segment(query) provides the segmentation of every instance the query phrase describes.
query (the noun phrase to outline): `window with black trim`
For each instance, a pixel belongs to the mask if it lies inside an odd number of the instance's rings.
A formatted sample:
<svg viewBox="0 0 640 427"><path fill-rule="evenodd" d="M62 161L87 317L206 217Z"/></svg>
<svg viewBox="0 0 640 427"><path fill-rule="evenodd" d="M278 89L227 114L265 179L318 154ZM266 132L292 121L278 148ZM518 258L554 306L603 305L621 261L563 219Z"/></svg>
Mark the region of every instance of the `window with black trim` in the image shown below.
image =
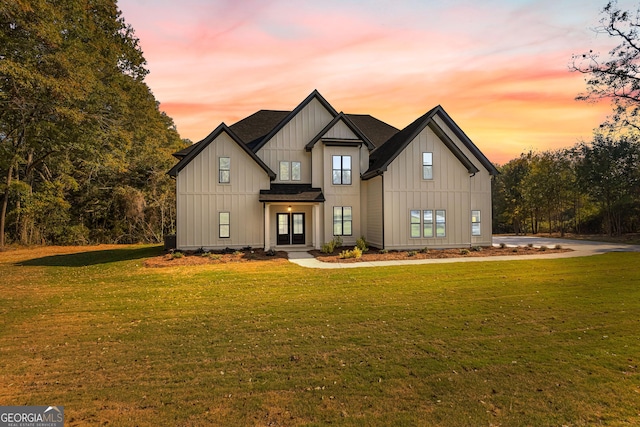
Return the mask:
<svg viewBox="0 0 640 427"><path fill-rule="evenodd" d="M230 158L228 157L220 157L219 160L219 183L230 183Z"/></svg>
<svg viewBox="0 0 640 427"><path fill-rule="evenodd" d="M334 155L332 158L332 183L335 185L350 185L352 180L351 179L351 156Z"/></svg>
<svg viewBox="0 0 640 427"><path fill-rule="evenodd" d="M423 152L422 157L423 179L425 180L433 180L433 153L429 152Z"/></svg>
<svg viewBox="0 0 640 427"><path fill-rule="evenodd" d="M472 236L480 236L481 234L481 214L480 210L472 210L471 213L471 226Z"/></svg>
<svg viewBox="0 0 640 427"><path fill-rule="evenodd" d="M336 236L352 236L352 207L333 207L333 234Z"/></svg>
<svg viewBox="0 0 640 427"><path fill-rule="evenodd" d="M222 238L229 238L230 236L230 213L228 212L219 212L219 237Z"/></svg>

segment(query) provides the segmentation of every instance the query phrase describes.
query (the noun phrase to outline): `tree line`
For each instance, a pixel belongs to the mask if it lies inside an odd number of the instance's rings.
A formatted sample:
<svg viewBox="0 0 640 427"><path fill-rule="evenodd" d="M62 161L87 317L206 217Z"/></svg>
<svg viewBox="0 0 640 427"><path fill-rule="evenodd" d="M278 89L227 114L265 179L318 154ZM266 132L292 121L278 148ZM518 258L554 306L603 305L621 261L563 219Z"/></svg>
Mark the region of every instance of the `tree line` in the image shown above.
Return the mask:
<svg viewBox="0 0 640 427"><path fill-rule="evenodd" d="M109 242L120 243L161 240L164 233L173 229L175 221L175 184L165 173L176 162L170 154L185 147L170 117L159 110L159 105L144 80L149 71L132 27L125 22L114 0L0 0L0 249L7 243L34 244L80 244Z"/></svg>
<svg viewBox="0 0 640 427"><path fill-rule="evenodd" d="M539 152L528 152L498 168L500 174L494 179L493 198L494 213L493 224L494 232L511 233L531 233L548 232L563 235L568 232L577 233L619 235L625 233L638 232L640 228L640 143L635 135L617 135L597 134L590 143L580 143L569 149Z"/></svg>

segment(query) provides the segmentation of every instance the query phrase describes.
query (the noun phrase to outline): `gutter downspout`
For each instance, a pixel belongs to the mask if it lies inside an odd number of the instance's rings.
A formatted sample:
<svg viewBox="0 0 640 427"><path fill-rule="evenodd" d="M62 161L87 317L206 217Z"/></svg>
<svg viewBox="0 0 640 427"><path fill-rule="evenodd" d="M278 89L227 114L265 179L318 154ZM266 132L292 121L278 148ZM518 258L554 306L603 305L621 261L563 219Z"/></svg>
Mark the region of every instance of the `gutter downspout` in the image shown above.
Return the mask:
<svg viewBox="0 0 640 427"><path fill-rule="evenodd" d="M381 175L381 188L382 198L381 196L382 202L382 249L385 249L385 205L384 200L385 200L384 196L385 192L384 185L384 176L381 172L380 177Z"/></svg>

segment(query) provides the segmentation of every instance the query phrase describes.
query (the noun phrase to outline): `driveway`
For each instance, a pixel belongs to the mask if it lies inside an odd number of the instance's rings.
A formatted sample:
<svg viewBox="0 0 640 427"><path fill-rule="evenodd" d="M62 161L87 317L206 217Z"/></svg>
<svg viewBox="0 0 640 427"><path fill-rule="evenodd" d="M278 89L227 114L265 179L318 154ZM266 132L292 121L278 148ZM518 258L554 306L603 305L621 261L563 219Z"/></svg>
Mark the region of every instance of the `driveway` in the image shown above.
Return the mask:
<svg viewBox="0 0 640 427"><path fill-rule="evenodd" d="M531 244L535 247L545 246L552 247L559 245L565 248L573 249L574 251L551 254L540 254L536 255L473 257L463 258L383 261L348 263L327 263L319 261L308 252L289 252L288 257L291 262L307 268L329 269L374 267L406 265L452 263L457 262L478 262L561 258L588 256L612 252L640 252L640 245L632 245L604 242L577 240L561 239L531 236L493 236L494 247L503 243L509 246L526 246Z"/></svg>

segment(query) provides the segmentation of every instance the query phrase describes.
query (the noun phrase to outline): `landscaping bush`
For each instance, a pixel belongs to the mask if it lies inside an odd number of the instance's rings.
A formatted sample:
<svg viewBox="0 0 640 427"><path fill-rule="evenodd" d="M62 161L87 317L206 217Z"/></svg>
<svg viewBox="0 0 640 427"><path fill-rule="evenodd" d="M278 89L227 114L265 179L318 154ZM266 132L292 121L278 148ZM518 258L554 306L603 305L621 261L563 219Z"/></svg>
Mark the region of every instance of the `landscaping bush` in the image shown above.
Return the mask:
<svg viewBox="0 0 640 427"><path fill-rule="evenodd" d="M412 257L417 255L418 251L414 250L412 250L407 252L407 256Z"/></svg>
<svg viewBox="0 0 640 427"><path fill-rule="evenodd" d="M346 250L342 251L339 255L339 258L344 259L352 258L356 258L357 259L362 257L362 252L359 247L355 246L353 250Z"/></svg>
<svg viewBox="0 0 640 427"><path fill-rule="evenodd" d="M428 254L429 252L429 251L428 247L425 247L421 249L420 252L424 254Z"/></svg>
<svg viewBox="0 0 640 427"><path fill-rule="evenodd" d="M360 249L363 253L364 252L368 251L368 248L367 243L363 235L360 238L356 240L356 247Z"/></svg>
<svg viewBox="0 0 640 427"><path fill-rule="evenodd" d="M460 254L463 255L468 255L470 253L469 249L463 248L461 249L460 250Z"/></svg>

